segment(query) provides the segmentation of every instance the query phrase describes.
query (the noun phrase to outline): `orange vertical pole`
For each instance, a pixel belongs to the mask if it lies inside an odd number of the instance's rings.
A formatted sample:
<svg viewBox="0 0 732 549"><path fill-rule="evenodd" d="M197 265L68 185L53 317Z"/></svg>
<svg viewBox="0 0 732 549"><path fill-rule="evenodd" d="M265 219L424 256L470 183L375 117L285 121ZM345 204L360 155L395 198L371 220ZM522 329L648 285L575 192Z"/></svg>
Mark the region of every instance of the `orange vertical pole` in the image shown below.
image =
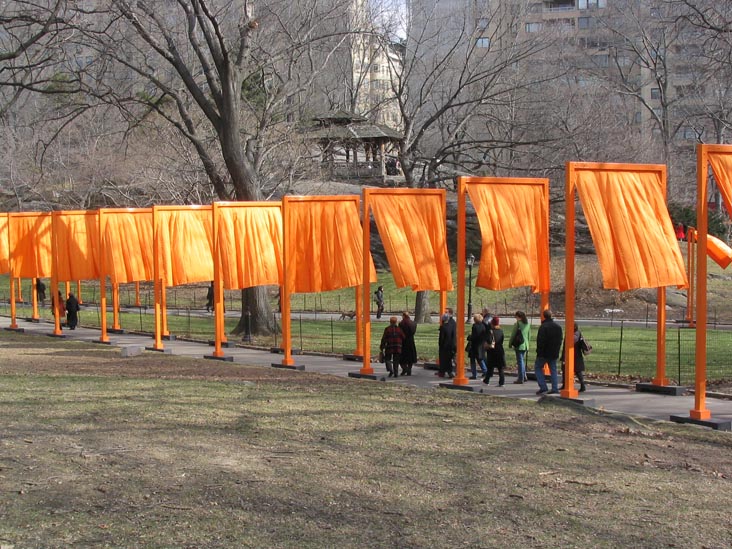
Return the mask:
<svg viewBox="0 0 732 549"><path fill-rule="evenodd" d="M77 294L76 296L79 303L79 304L83 304L82 293L82 289L81 282L79 279L77 282Z"/></svg>
<svg viewBox="0 0 732 549"><path fill-rule="evenodd" d="M363 356L363 313L362 286L365 285L370 288L370 283L367 278L361 285L355 287L355 301L356 323L355 327L356 331L356 348L354 352L354 356ZM363 253L368 253L367 251Z"/></svg>
<svg viewBox="0 0 732 549"><path fill-rule="evenodd" d="M71 291L70 281L65 281L65 298L69 298L68 297Z"/></svg>
<svg viewBox="0 0 732 549"><path fill-rule="evenodd" d="M163 286L160 265L160 250L158 232L160 228L159 214L156 207L153 207L153 247L154 287L154 324L155 322L154 334L155 340L153 348L157 350L163 350L162 335L163 324L162 319L163 310L162 305L162 300Z"/></svg>
<svg viewBox="0 0 732 549"><path fill-rule="evenodd" d="M170 334L168 327L167 312L167 288L165 283L165 279L161 276L160 283L161 287L160 291L161 305L161 328L162 336L169 336Z"/></svg>
<svg viewBox="0 0 732 549"><path fill-rule="evenodd" d="M105 243L106 221L106 215L103 209L100 209L98 216L99 227L100 257L99 270L100 268L99 279L100 299L99 303L100 313L100 335L99 342L108 344L109 340L107 331L106 290L107 266L106 246Z"/></svg>
<svg viewBox="0 0 732 549"><path fill-rule="evenodd" d="M141 307L140 294L140 282L136 280L135 285L135 306L137 307Z"/></svg>
<svg viewBox="0 0 732 549"><path fill-rule="evenodd" d="M18 329L16 314L16 304L15 289L16 279L11 272L9 279L10 287L10 306L11 320L10 329Z"/></svg>
<svg viewBox="0 0 732 549"><path fill-rule="evenodd" d="M362 277L361 294L362 316L362 349L363 363L359 373L367 375L375 373L370 361L371 341L370 295L370 265L369 261L370 255L370 189L363 189L363 199L362 232L363 236L362 245L363 252L362 257Z"/></svg>
<svg viewBox="0 0 732 549"><path fill-rule="evenodd" d="M696 326L694 310L695 296L695 285L696 261L694 250L693 242L690 241L688 255L689 253L689 273L688 277L689 281L689 289L688 293L689 299L689 310L688 317L689 327L694 327ZM695 228L689 229L693 237L694 241L697 241L698 236Z"/></svg>
<svg viewBox="0 0 732 549"><path fill-rule="evenodd" d="M219 243L219 206L214 202L212 206L213 234L213 248L214 276L214 325L215 331L213 356L218 357L224 356L222 349L222 336L224 329L223 290L223 285L221 279L221 269Z"/></svg>
<svg viewBox="0 0 732 549"><path fill-rule="evenodd" d="M19 302L23 303L24 301L22 294L22 279L18 276L17 283L17 288L18 302Z"/></svg>
<svg viewBox="0 0 732 549"><path fill-rule="evenodd" d="M282 365L289 366L295 365L292 357L291 336L291 290L288 274L290 266L289 242L290 234L289 205L289 197L285 196L282 201L283 229L283 243L282 247L283 263L283 284L281 288L282 330L283 356Z"/></svg>
<svg viewBox="0 0 732 549"><path fill-rule="evenodd" d="M441 320L442 313L443 314L447 308L447 292L446 290L442 290L439 295L440 299L439 311L438 316Z"/></svg>
<svg viewBox="0 0 732 549"><path fill-rule="evenodd" d="M697 243L696 256L697 260L696 287L697 299L696 316L695 397L694 408L689 412L692 419L705 420L711 418L711 413L706 407L706 376L707 344L706 340L707 332L707 264L706 259L708 224L707 195L708 151L706 145L698 144L697 149Z"/></svg>
<svg viewBox="0 0 732 549"><path fill-rule="evenodd" d="M458 232L457 239L457 292L456 315L456 336L457 340L455 377L452 384L460 386L468 385L469 381L465 375L465 310L465 275L466 253L465 247L466 243L466 179L460 176L458 180L457 195L458 200L457 223Z"/></svg>
<svg viewBox="0 0 732 549"><path fill-rule="evenodd" d="M113 312L113 330L121 330L120 322L119 307L120 307L119 296L119 282L113 282L112 285Z"/></svg>
<svg viewBox="0 0 732 549"><path fill-rule="evenodd" d="M669 381L666 376L666 287L658 287L657 302L657 357L656 376L651 383L658 386L668 385Z"/></svg>
<svg viewBox="0 0 732 549"><path fill-rule="evenodd" d="M564 373L565 383L559 395L563 398L576 398L578 393L574 386L574 341L575 303L575 215L575 172L573 164L569 161L566 165L565 200L565 325L564 333L565 341L565 364Z"/></svg>
<svg viewBox="0 0 732 549"><path fill-rule="evenodd" d="M32 320L39 320L38 299L36 288L37 281L38 279L34 277L30 280L32 280L32 287L31 291L32 299Z"/></svg>
<svg viewBox="0 0 732 549"><path fill-rule="evenodd" d="M59 298L59 292L58 288L59 284L58 279L58 255L56 238L57 230L57 222L58 216L57 212L52 212L51 235L52 265L52 286L51 290L55 305L54 308L54 328L53 335L57 336L62 335L60 313L60 301L66 297Z"/></svg>

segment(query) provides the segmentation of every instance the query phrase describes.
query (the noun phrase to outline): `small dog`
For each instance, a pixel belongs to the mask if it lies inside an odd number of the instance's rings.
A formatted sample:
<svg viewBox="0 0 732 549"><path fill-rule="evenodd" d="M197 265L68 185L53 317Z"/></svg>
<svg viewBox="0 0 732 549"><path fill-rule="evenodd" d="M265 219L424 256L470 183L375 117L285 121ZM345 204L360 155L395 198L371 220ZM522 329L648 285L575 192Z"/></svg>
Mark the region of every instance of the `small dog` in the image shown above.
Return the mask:
<svg viewBox="0 0 732 549"><path fill-rule="evenodd" d="M342 312L340 316L339 320L344 320L348 319L352 320L356 317L356 312L354 311L350 311L352 312Z"/></svg>

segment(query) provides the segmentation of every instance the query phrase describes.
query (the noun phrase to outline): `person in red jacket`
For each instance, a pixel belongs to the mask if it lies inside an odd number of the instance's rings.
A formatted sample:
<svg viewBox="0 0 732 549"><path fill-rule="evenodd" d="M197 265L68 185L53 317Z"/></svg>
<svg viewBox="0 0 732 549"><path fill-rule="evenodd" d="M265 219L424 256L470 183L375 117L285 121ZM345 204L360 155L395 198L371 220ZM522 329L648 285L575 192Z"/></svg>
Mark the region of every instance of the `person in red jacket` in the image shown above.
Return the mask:
<svg viewBox="0 0 732 549"><path fill-rule="evenodd" d="M398 319L395 315L390 318L390 324L385 329L380 342L380 350L384 353L386 369L389 373L388 377L398 377L399 373L399 368L400 356L405 335L401 328L397 324Z"/></svg>

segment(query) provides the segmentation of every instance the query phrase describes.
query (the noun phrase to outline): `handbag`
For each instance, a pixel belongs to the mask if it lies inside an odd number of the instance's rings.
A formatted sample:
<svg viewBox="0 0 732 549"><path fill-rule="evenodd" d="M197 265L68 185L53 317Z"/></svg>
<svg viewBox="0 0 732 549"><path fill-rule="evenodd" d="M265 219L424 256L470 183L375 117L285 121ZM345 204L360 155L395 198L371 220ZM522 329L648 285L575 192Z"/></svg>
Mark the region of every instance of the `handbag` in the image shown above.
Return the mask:
<svg viewBox="0 0 732 549"><path fill-rule="evenodd" d="M593 349L591 344L590 344L585 340L583 336L580 336L579 342L581 351L583 355L587 355L591 354Z"/></svg>
<svg viewBox="0 0 732 549"><path fill-rule="evenodd" d="M524 338L521 329L517 327L517 329L509 343L509 347L517 348L524 343Z"/></svg>
<svg viewBox="0 0 732 549"><path fill-rule="evenodd" d="M385 363L385 355L384 351L380 351L378 357L379 364L380 363Z"/></svg>

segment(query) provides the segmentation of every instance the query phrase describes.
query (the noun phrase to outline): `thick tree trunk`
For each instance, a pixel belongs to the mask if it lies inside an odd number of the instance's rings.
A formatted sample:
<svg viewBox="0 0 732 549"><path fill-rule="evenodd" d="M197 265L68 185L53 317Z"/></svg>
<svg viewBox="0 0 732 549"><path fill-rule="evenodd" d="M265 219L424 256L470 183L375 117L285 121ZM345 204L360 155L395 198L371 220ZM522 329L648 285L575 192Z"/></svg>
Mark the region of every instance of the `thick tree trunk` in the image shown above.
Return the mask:
<svg viewBox="0 0 732 549"><path fill-rule="evenodd" d="M420 291L416 293L415 304L415 312L414 319L416 323L431 323L430 292L428 291Z"/></svg>
<svg viewBox="0 0 732 549"><path fill-rule="evenodd" d="M236 327L232 330L232 334L237 335L268 335L278 330L279 328L269 305L266 286L242 289L242 314Z"/></svg>

